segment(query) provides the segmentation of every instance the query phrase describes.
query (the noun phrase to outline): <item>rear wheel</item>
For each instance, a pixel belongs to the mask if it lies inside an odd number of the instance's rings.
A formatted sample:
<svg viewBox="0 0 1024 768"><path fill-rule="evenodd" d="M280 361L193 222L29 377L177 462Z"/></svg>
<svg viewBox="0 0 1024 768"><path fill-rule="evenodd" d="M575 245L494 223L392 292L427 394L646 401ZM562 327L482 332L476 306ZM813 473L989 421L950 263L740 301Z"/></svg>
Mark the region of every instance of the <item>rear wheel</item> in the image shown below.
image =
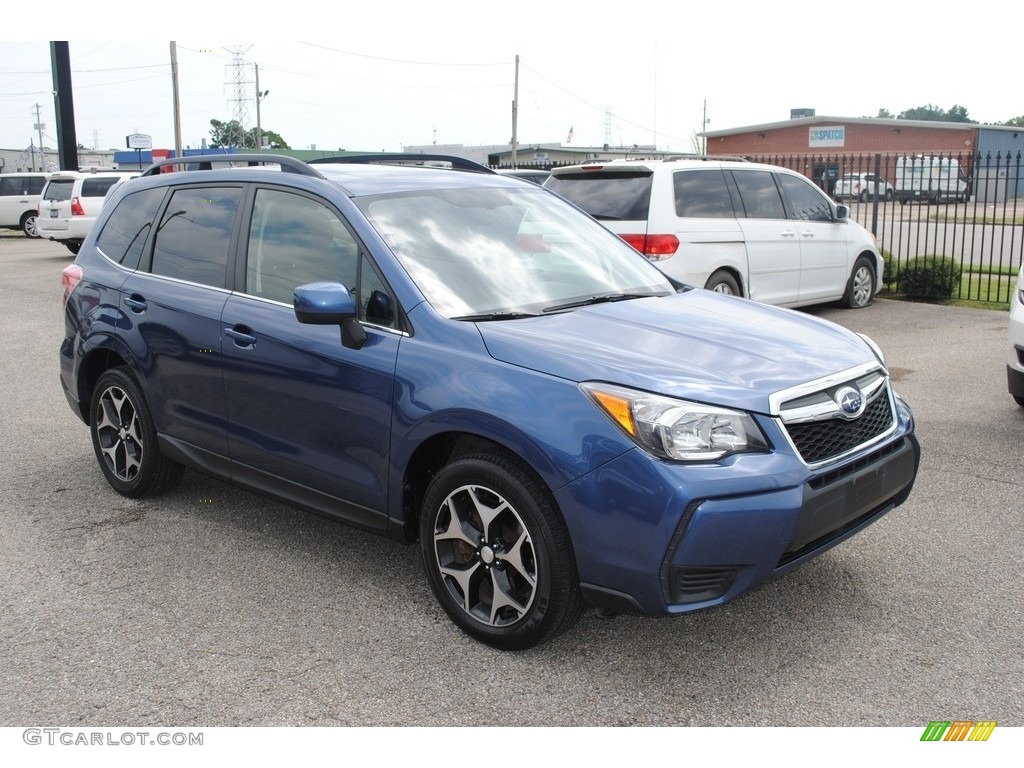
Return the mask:
<svg viewBox="0 0 1024 768"><path fill-rule="evenodd" d="M24 213L20 220L20 227L24 235L31 238L38 238L37 219L37 213L32 211Z"/></svg>
<svg viewBox="0 0 1024 768"><path fill-rule="evenodd" d="M844 307L853 308L862 308L868 306L873 300L875 280L875 270L868 257L860 256L855 264L843 300Z"/></svg>
<svg viewBox="0 0 1024 768"><path fill-rule="evenodd" d="M575 623L584 608L567 528L549 491L513 457L504 453L487 453L461 458L444 467L430 484L425 495L420 518L421 554L430 588L450 618L467 634L493 647L508 650L522 649L547 641Z"/></svg>
<svg viewBox="0 0 1024 768"><path fill-rule="evenodd" d="M1024 397L1014 395L1012 396L1017 405L1019 406L1023 408L1024 408Z"/></svg>
<svg viewBox="0 0 1024 768"><path fill-rule="evenodd" d="M734 276L726 270L718 270L712 274L705 285L705 289L718 293L728 295L742 295L739 284Z"/></svg>
<svg viewBox="0 0 1024 768"><path fill-rule="evenodd" d="M120 494L129 497L153 495L166 491L179 481L184 471L184 466L161 456L156 431L141 389L126 367L112 368L101 375L94 388L90 404L90 428L95 454L108 483Z"/></svg>

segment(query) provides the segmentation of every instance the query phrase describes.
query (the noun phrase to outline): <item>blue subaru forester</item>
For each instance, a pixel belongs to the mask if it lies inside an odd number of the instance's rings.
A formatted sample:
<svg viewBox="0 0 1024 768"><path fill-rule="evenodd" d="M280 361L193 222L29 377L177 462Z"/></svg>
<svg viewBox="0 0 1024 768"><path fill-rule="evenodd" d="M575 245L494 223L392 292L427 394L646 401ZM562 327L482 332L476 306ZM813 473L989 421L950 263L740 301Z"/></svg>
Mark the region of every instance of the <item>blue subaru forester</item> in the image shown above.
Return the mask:
<svg viewBox="0 0 1024 768"><path fill-rule="evenodd" d="M518 649L546 641L573 624L587 604L611 611L679 614L720 604L845 540L906 500L915 479L920 453L910 410L893 391L881 352L870 340L812 316L679 285L590 217L546 189L501 175L440 168L333 162L314 164L264 155L235 160L276 164L148 174L117 189L63 278L65 335L60 351L60 379L71 407L89 428L99 465L114 491L135 498L168 490L189 466L262 493L419 546L428 582L444 610L467 634L499 648Z"/></svg>

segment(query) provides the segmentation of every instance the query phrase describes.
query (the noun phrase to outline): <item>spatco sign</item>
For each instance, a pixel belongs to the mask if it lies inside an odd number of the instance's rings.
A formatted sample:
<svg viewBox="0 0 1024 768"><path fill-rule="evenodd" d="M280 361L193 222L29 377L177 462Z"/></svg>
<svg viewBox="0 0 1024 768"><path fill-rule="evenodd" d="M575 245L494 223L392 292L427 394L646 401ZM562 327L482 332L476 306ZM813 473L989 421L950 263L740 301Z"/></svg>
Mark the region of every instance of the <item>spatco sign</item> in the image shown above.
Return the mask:
<svg viewBox="0 0 1024 768"><path fill-rule="evenodd" d="M809 128L809 147L843 147L845 144L845 126L822 126Z"/></svg>

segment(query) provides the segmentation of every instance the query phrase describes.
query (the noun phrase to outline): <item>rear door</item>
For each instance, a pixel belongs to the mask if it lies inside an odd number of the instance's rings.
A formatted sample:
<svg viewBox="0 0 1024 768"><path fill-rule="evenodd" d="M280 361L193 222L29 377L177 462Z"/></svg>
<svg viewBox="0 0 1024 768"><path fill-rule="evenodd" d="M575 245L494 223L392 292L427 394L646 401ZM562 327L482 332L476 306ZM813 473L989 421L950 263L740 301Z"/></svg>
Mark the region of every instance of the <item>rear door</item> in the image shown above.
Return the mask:
<svg viewBox="0 0 1024 768"><path fill-rule="evenodd" d="M169 197L152 234L138 234L151 240L139 267L122 284L121 306L126 322L135 325L135 332L130 334L140 373L145 379L149 403L158 431L204 460L227 455L226 407L221 356L221 314L228 297L227 268L237 231L245 185L210 183L174 188ZM122 199L119 209L138 194Z"/></svg>
<svg viewBox="0 0 1024 768"><path fill-rule="evenodd" d="M74 195L76 177L70 176L57 176L49 179L43 191L39 206L39 215L37 219L37 227L44 237L51 232L63 232L68 230L71 213L71 200Z"/></svg>
<svg viewBox="0 0 1024 768"><path fill-rule="evenodd" d="M742 203L742 213L738 206L739 225L745 240L749 269L749 298L769 304L782 305L796 303L799 299L801 251L796 221L790 220L774 173L767 169L747 169L734 169L730 172L735 180Z"/></svg>

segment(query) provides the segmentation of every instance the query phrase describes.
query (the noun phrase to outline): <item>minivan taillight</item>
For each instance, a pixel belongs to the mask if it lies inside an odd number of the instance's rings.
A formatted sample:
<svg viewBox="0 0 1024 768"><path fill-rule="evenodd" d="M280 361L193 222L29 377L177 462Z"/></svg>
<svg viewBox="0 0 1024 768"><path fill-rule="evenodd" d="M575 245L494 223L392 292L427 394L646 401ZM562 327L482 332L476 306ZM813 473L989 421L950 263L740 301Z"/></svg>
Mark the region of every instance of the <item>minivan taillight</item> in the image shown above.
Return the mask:
<svg viewBox="0 0 1024 768"><path fill-rule="evenodd" d="M669 234L663 235L620 234L621 239L652 261L660 261L668 258L675 254L679 246L678 238L674 235Z"/></svg>
<svg viewBox="0 0 1024 768"><path fill-rule="evenodd" d="M86 215L84 210L78 197L73 197L71 200L71 214L74 216L82 216Z"/></svg>
<svg viewBox="0 0 1024 768"><path fill-rule="evenodd" d="M66 305L71 294L83 277L83 271L81 267L76 264L71 264L62 271L61 281L62 291L62 304Z"/></svg>

